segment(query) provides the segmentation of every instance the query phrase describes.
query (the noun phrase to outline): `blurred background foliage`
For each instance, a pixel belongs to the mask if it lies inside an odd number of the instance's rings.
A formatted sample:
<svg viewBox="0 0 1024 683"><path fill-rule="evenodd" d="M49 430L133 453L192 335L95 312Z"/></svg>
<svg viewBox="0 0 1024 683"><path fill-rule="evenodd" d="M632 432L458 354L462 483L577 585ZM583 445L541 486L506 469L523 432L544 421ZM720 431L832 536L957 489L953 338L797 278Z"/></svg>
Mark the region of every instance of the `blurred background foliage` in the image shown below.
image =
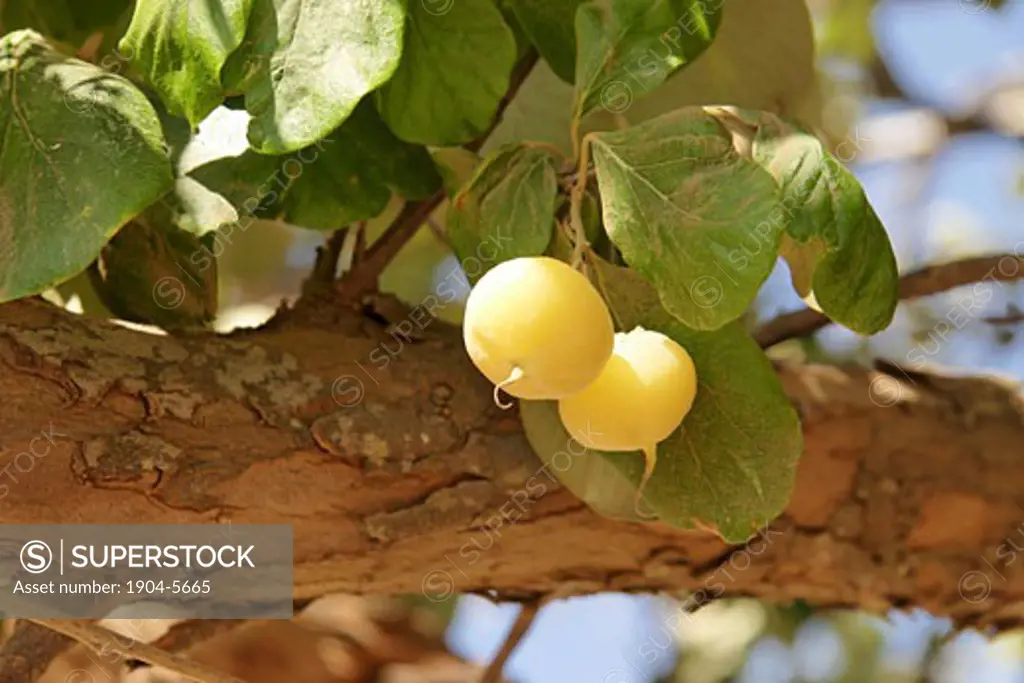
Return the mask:
<svg viewBox="0 0 1024 683"><path fill-rule="evenodd" d="M1024 248L1024 1L1014 0L730 0L719 38L702 58L654 94L637 93L624 111L599 113L586 123L590 129L627 125L685 104L727 103L786 112L815 128L856 172L889 232L903 273L933 263ZM974 632L951 633L948 623L920 612L876 616L816 610L806 605L774 606L749 599L716 601L669 629L682 598L603 595L551 604L510 662L511 678L524 681L591 681L603 683L798 683L1024 682L1024 640L1016 630L994 637ZM963 293L956 290L901 305L892 328L868 340L831 327L811 339L786 343L772 353L824 362L905 361L916 348L932 372L1001 375L1019 383L1024 376L1024 345L1018 342L1024 304L1020 285L1000 285L982 313L946 338L936 339L935 330ZM295 300L326 234L271 220L258 220L236 235L219 259L219 330L260 325L281 303ZM124 2L67 2L64 13L34 17L32 1L0 0L1 33L26 25L42 26L76 50L90 50L100 63L125 23ZM568 150L569 87L541 64L526 83L482 154L513 138L540 140ZM443 205L384 273L382 288L416 305L460 268L446 243ZM516 609L469 596L440 605L410 597L415 608L448 622L448 646L470 660L484 662L496 652ZM206 120L181 154L179 174L216 158L244 152L246 113L222 107ZM749 316L751 325L803 305L789 287L786 266L780 263ZM84 274L48 295L78 312L109 316ZM435 150L450 187L471 175L476 158L467 152ZM361 226L369 243L378 236L400 207L396 200L382 216ZM450 323L461 319L460 302L438 311ZM107 27L100 40L89 42L97 26Z"/></svg>

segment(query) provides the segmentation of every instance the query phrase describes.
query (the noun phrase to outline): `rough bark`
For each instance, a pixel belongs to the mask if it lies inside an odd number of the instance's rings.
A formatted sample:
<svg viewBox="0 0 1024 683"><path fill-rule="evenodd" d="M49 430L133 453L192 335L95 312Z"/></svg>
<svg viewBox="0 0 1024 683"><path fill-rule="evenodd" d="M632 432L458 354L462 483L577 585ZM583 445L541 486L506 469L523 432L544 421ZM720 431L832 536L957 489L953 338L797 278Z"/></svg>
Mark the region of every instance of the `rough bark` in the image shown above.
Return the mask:
<svg viewBox="0 0 1024 683"><path fill-rule="evenodd" d="M526 443L514 415L493 408L489 385L471 367L453 330L426 320L421 308L408 315L416 340L389 334L377 321L347 313L304 314L265 328L218 338L158 336L73 316L36 301L0 306L0 485L0 523L214 522L294 524L296 599L336 592L373 593L425 592L435 600L457 592L496 590L508 598L530 598L549 592L697 590L701 600L720 595L747 595L873 610L914 605L967 622L1015 622L1024 608L1024 576L1014 571L1024 504L1021 407L1008 389L996 381L915 376L900 380L855 368L784 366L778 370L804 422L806 446L792 503L784 514L745 546L730 548L707 533L601 519L548 479ZM533 476L532 494L520 512L525 483Z"/></svg>

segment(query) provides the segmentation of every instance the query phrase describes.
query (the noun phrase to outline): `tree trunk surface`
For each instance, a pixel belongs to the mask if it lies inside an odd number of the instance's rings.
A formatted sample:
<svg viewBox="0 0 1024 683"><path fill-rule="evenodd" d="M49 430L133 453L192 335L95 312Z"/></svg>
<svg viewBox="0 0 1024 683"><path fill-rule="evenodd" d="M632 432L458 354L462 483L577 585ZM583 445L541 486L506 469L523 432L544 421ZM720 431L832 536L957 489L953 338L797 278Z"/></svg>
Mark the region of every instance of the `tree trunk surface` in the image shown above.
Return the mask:
<svg viewBox="0 0 1024 683"><path fill-rule="evenodd" d="M874 611L915 605L965 624L1012 624L1024 614L1024 575L1015 564L1024 513L1024 413L1012 390L998 381L915 375L898 379L862 368L779 365L780 376L803 421L806 445L788 510L742 546L729 546L710 533L601 519L559 485L529 448L515 414L492 406L491 387L468 362L457 330L409 313L416 339L389 332L378 322L352 313L309 310L276 320L261 329L220 336L159 336L73 315L37 301L25 301L0 308L0 523L277 523L294 525L296 600L334 593L376 594L419 593L440 601L454 593L495 591L506 599L529 599L545 593L691 591L691 602L740 595Z"/></svg>

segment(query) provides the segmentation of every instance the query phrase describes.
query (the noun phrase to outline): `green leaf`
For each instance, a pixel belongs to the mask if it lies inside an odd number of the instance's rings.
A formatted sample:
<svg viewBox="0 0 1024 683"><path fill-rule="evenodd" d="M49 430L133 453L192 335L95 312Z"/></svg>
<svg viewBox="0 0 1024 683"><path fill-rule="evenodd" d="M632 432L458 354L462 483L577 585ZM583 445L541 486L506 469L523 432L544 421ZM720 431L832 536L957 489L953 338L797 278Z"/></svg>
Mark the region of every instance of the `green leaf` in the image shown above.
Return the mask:
<svg viewBox="0 0 1024 683"><path fill-rule="evenodd" d="M627 130L587 135L586 139L592 148L602 201L604 228L627 262L655 286L667 310L692 329L714 330L741 316L775 266L783 222L771 218L778 201L778 189L770 174L748 158L749 146L734 145L734 136L720 121L702 108L690 108L667 114Z"/></svg>
<svg viewBox="0 0 1024 683"><path fill-rule="evenodd" d="M333 230L353 222L373 218L384 210L394 191L408 199L420 201L442 188L442 180L426 148L403 142L395 137L379 117L370 102L360 104L340 128L318 145L319 152L309 148L310 156L300 152L295 155L296 162L302 162L283 202L284 216L290 222L314 229Z"/></svg>
<svg viewBox="0 0 1024 683"><path fill-rule="evenodd" d="M581 6L576 14L575 29L578 45L574 114L576 121L600 106L614 109L626 93L631 98L654 90L676 71L691 62L711 44L721 20L723 0L596 0Z"/></svg>
<svg viewBox="0 0 1024 683"><path fill-rule="evenodd" d="M572 87L556 76L545 61L540 61L534 67L502 114L500 122L489 135L481 151L485 155L507 144L518 143L525 140L551 145L567 156L573 154L573 145L570 135L571 121Z"/></svg>
<svg viewBox="0 0 1024 683"><path fill-rule="evenodd" d="M0 130L6 131L0 142L0 302L36 294L83 271L119 228L173 187L172 167L164 154L160 121L144 95L125 79L53 51L38 33L19 30L0 39Z"/></svg>
<svg viewBox="0 0 1024 683"><path fill-rule="evenodd" d="M176 174L182 154L192 139L192 130L190 124L185 120L170 113L157 94L144 87L140 87L159 117L161 124L164 141L164 151Z"/></svg>
<svg viewBox="0 0 1024 683"><path fill-rule="evenodd" d="M398 140L380 119L370 102L360 104L346 122L328 137L292 154L277 156L260 155L250 150L239 156L217 159L192 170L189 175L210 189L222 195L245 215L259 217L282 215L290 222L307 227L326 230L334 229L355 221L372 218L380 214L394 192L412 200L424 199L441 188L441 177L427 149Z"/></svg>
<svg viewBox="0 0 1024 683"><path fill-rule="evenodd" d="M729 0L713 42L698 59L674 75L654 92L647 95L630 79L623 79L624 87L609 88L607 103L609 112L596 112L588 123L599 129L615 128L612 112L635 124L684 107L727 104L748 109L774 111L810 118L820 115L822 107L817 89L814 34L810 13L805 0L774 0L770 4L759 0Z"/></svg>
<svg viewBox="0 0 1024 683"><path fill-rule="evenodd" d="M220 73L229 55L241 46L254 0L138 0L128 31L119 44L119 50L131 56L132 62L155 89L172 114L184 116L194 128L220 104L224 97Z"/></svg>
<svg viewBox="0 0 1024 683"><path fill-rule="evenodd" d="M805 298L812 292L820 309L833 320L862 335L874 334L886 328L892 320L898 301L898 273L896 261L887 233L856 178L834 157L830 155L818 139L773 115L745 113L745 119L757 125L753 148L754 158L774 176L782 190L780 220L787 228L781 251L790 265L794 286Z"/></svg>
<svg viewBox="0 0 1024 683"><path fill-rule="evenodd" d="M177 329L202 326L213 319L217 309L217 265L215 254L217 234L213 231L220 225L237 219L237 215L223 199L207 190L191 179L184 178L177 181L175 190L137 216L104 247L95 265L88 273L100 300L118 317L130 321L156 325L165 329Z"/></svg>
<svg viewBox="0 0 1024 683"><path fill-rule="evenodd" d="M21 0L17 2L0 2L0 36L20 29L32 29L47 37L50 42L58 41L76 49L94 32L102 32L104 37L96 56L104 56L113 46L110 38L121 35L131 15L132 0L92 0L88 2L77 2L73 0Z"/></svg>
<svg viewBox="0 0 1024 683"><path fill-rule="evenodd" d="M378 91L377 105L388 126L401 138L408 141L439 146L461 144L477 138L487 130L509 85L510 74L515 63L516 47L514 35L491 0L451 0L443 5L425 1L410 2L406 42L401 62L392 79Z"/></svg>
<svg viewBox="0 0 1024 683"><path fill-rule="evenodd" d="M663 522L680 527L713 526L729 542L742 542L785 509L791 495L797 463L804 447L798 418L768 358L747 333L735 322L712 332L696 332L677 321L661 307L657 293L634 272L594 258L597 280L619 329L630 330L637 326L662 332L686 348L695 362L699 389L693 407L678 430L659 445L657 466L644 493L645 503ZM638 450L635 454L618 453L605 456L638 486L644 459Z"/></svg>
<svg viewBox="0 0 1024 683"><path fill-rule="evenodd" d="M442 177L445 190L449 196L456 194L461 187L471 179L482 160L480 155L463 147L446 147L431 150L432 157Z"/></svg>
<svg viewBox="0 0 1024 683"><path fill-rule="evenodd" d="M61 297L60 305L65 308L73 299L77 297L76 308L81 311L81 315L93 318L108 319L117 317L103 302L97 293L92 283L92 279L89 268L70 279L58 285L54 289Z"/></svg>
<svg viewBox="0 0 1024 683"><path fill-rule="evenodd" d="M575 13L583 0L509 0L508 3L518 21L539 53L547 62L553 71L564 81L572 83L575 77L576 39L574 29Z"/></svg>
<svg viewBox="0 0 1024 683"><path fill-rule="evenodd" d="M493 0L495 5L501 13L505 23L512 32L516 45L516 60L523 58L533 46L530 40L512 9L508 0ZM439 2L445 2L448 0L435 0Z"/></svg>
<svg viewBox="0 0 1024 683"><path fill-rule="evenodd" d="M500 262L519 257L543 254L551 239L558 191L556 158L544 149L522 145L508 145L484 161L467 185L454 196L449 205L446 221L449 236L456 254L463 262L472 257L482 264L476 279Z"/></svg>
<svg viewBox="0 0 1024 683"><path fill-rule="evenodd" d="M289 184L288 177L284 174L283 163L292 156L267 156L248 150L238 156L215 159L190 170L188 175L206 187L222 196L233 206L243 214L256 217L267 217L279 203Z"/></svg>
<svg viewBox="0 0 1024 683"><path fill-rule="evenodd" d="M173 193L164 197L160 203L168 213L166 218L160 217L161 222L170 222L179 229L198 236L203 236L218 229L225 224L239 220L239 215L235 208L221 195L210 190L192 178L183 177L176 179Z"/></svg>
<svg viewBox="0 0 1024 683"><path fill-rule="evenodd" d="M628 469L621 466L636 458L632 453L608 453L585 448L573 439L565 429L559 416L556 401L523 401L519 402L520 415L526 437L534 451L548 467L547 474L552 474L577 497L599 513L609 518L625 520L643 520L634 509L636 484Z"/></svg>
<svg viewBox="0 0 1024 683"><path fill-rule="evenodd" d="M264 154L283 154L301 149L325 137L345 120L365 96L391 78L401 58L405 13L404 0L377 0L362 2L327 0L256 0L245 46L231 59L225 71L224 84L230 91L240 86L245 92L247 109L252 116L248 136L253 149Z"/></svg>

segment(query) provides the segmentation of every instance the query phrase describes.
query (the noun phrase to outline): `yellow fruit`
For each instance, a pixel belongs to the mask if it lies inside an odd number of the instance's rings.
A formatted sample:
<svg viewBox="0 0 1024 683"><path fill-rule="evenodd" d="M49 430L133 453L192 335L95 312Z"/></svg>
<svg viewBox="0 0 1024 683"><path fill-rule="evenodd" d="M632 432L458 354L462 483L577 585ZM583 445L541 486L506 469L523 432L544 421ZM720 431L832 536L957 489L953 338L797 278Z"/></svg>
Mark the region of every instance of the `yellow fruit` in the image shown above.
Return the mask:
<svg viewBox="0 0 1024 683"><path fill-rule="evenodd" d="M478 369L495 385L495 402L499 388L514 396L525 399L554 400L580 391L596 378L611 355L614 342L614 329L610 314L602 298L586 277L562 261L547 257L523 257L501 263L487 272L473 288L467 300L463 324L463 335L468 354Z"/></svg>
<svg viewBox="0 0 1024 683"><path fill-rule="evenodd" d="M656 465L656 445L672 434L692 407L697 388L696 372L692 359L684 348L663 334L637 327L632 332L616 334L613 355L596 380L582 391L559 401L559 413L564 426L575 439L588 448L616 452L642 450L645 455L645 470L636 498L638 510L643 490Z"/></svg>

